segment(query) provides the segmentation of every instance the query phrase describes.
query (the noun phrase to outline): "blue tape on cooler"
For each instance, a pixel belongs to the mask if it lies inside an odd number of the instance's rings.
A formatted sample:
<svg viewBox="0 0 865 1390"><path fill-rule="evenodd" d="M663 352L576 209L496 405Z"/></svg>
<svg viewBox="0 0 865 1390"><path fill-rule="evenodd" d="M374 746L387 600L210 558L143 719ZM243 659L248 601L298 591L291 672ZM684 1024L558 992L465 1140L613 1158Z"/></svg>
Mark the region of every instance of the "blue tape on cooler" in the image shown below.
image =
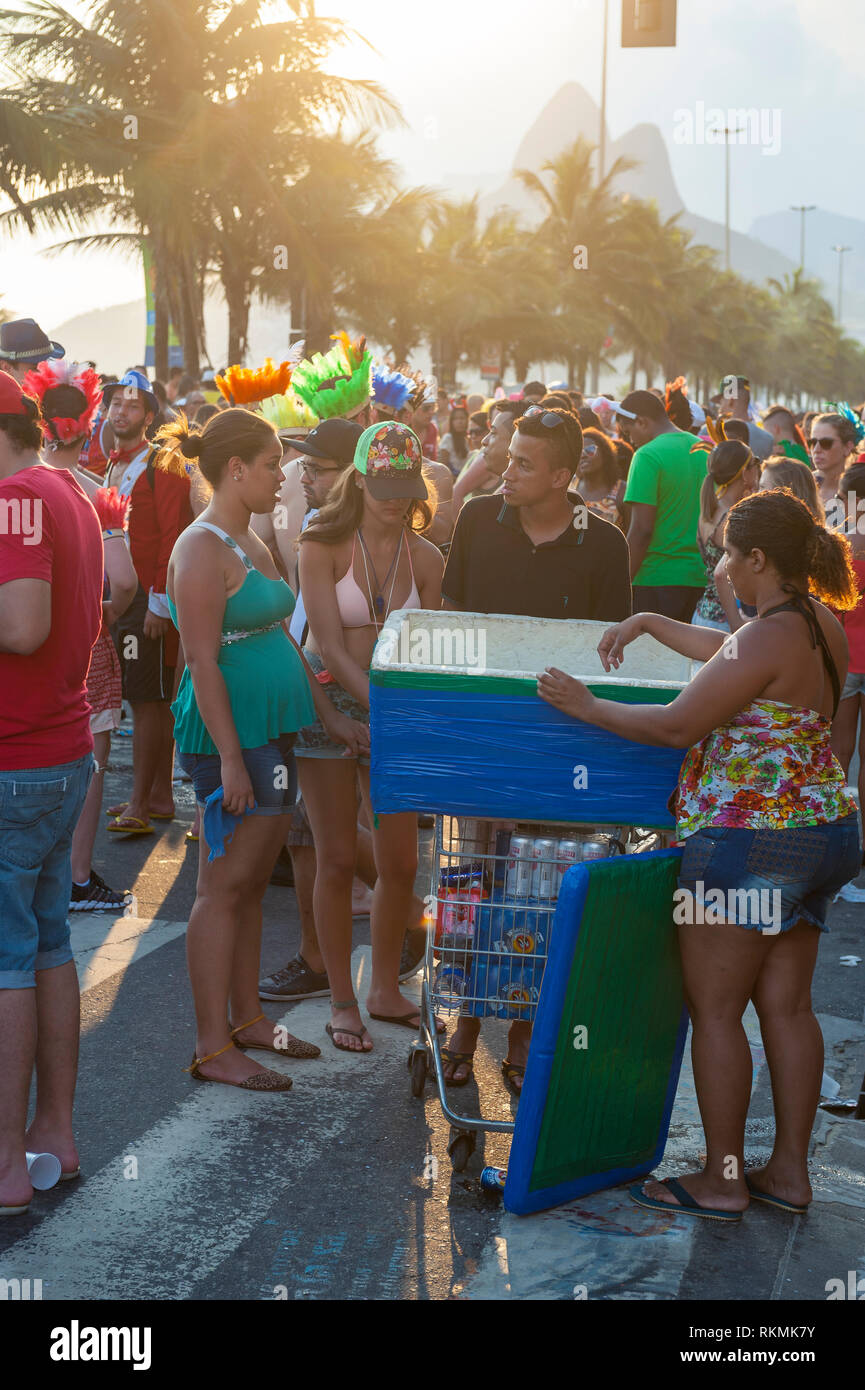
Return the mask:
<svg viewBox="0 0 865 1390"><path fill-rule="evenodd" d="M416 811L510 819L663 826L674 823L666 803L676 786L685 750L638 744L563 714L534 696L438 691L409 687L391 688L373 683L370 692L372 750L371 765L371 800L377 813Z"/></svg>

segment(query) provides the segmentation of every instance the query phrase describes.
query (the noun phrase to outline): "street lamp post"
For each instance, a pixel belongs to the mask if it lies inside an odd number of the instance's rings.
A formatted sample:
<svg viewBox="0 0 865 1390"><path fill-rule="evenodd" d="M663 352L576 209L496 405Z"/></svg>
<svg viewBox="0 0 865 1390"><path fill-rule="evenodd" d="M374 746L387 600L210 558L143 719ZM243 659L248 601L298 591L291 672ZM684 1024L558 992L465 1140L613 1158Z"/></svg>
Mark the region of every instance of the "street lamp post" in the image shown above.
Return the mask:
<svg viewBox="0 0 865 1390"><path fill-rule="evenodd" d="M723 134L725 138L725 270L730 271L730 157L729 153L730 143L730 136L737 136L743 132L745 128L713 127L711 134Z"/></svg>
<svg viewBox="0 0 865 1390"><path fill-rule="evenodd" d="M851 246L836 244L832 248L838 255L838 278L836 318L840 327L842 319L843 285L843 257L845 253L849 252L853 249Z"/></svg>
<svg viewBox="0 0 865 1390"><path fill-rule="evenodd" d="M800 216L800 268L804 273L805 263L805 222L806 214L816 209L816 205L811 205L791 205L791 210L799 212Z"/></svg>
<svg viewBox="0 0 865 1390"><path fill-rule="evenodd" d="M606 110L607 76L608 15L608 6L609 0L604 0L603 20L602 56L599 150L598 161L598 183L602 181L605 175L606 143Z"/></svg>

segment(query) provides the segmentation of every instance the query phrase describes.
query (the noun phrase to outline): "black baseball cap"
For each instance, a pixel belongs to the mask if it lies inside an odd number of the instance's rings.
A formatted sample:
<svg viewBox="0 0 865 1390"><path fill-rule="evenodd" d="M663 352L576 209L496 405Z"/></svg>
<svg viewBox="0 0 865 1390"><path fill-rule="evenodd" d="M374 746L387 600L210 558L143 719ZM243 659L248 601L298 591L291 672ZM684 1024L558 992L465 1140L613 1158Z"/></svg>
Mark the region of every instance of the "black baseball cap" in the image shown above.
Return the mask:
<svg viewBox="0 0 865 1390"><path fill-rule="evenodd" d="M332 459L347 465L353 463L357 443L363 433L363 428L353 421L342 418L331 418L321 423L313 429L301 440L297 440L297 446L303 454L317 458Z"/></svg>

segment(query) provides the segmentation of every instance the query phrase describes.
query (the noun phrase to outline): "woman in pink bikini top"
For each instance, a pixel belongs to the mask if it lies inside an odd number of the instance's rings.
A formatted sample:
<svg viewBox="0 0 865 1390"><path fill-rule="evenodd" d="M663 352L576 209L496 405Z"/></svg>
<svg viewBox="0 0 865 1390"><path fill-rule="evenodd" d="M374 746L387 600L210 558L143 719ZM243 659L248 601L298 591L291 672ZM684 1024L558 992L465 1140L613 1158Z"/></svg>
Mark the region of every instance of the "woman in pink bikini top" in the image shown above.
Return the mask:
<svg viewBox="0 0 865 1390"><path fill-rule="evenodd" d="M300 537L299 578L309 626L305 655L333 703L352 719L369 723L369 669L376 640L390 613L405 609L440 609L443 556L420 532L428 527L434 510L422 472L421 442L406 425L384 421L368 428L358 440L353 464L335 481L320 511ZM351 971L351 885L356 861L358 780L370 827L377 874L371 917L373 953L368 1005L371 1016L386 1022L417 1023L417 1008L399 993L398 980L400 953L407 923L410 919L417 862L417 816L408 814L374 816L369 797L369 759L344 757L344 749L333 744L318 724L301 731L295 746L301 789L315 840L318 867L314 894L315 922L331 988L332 1016L327 1031L338 1050L370 1052L373 1041L360 1020Z"/></svg>

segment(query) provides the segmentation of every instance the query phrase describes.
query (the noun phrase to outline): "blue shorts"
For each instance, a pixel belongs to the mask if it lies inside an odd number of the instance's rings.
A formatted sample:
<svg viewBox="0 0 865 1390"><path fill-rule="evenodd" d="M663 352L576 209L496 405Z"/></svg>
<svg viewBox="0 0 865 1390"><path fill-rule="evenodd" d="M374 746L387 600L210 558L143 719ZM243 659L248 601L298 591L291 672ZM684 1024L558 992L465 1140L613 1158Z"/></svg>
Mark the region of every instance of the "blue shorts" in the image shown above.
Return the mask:
<svg viewBox="0 0 865 1390"><path fill-rule="evenodd" d="M58 967L72 960L68 914L72 882L70 853L72 836L93 774L93 755L89 753L72 763L36 769L0 771L0 989L35 988L37 971Z"/></svg>
<svg viewBox="0 0 865 1390"><path fill-rule="evenodd" d="M832 823L788 829L755 829L707 826L686 839L677 887L691 895L698 915L693 920L708 924L722 920L769 934L785 932L802 919L825 932L828 907L840 888L858 875L862 865L862 844L858 816L853 815ZM677 898L677 910L689 908L689 901ZM680 924L692 919L674 914ZM719 916L709 915L711 907Z"/></svg>
<svg viewBox="0 0 865 1390"><path fill-rule="evenodd" d="M264 816L288 815L293 811L297 798L297 777L293 749L295 733L283 735L258 748L241 750L244 763L252 784L256 807L250 814ZM183 771L191 779L198 803L203 806L207 799L222 783L220 758L218 753L206 754L183 753L178 751L177 760Z"/></svg>

